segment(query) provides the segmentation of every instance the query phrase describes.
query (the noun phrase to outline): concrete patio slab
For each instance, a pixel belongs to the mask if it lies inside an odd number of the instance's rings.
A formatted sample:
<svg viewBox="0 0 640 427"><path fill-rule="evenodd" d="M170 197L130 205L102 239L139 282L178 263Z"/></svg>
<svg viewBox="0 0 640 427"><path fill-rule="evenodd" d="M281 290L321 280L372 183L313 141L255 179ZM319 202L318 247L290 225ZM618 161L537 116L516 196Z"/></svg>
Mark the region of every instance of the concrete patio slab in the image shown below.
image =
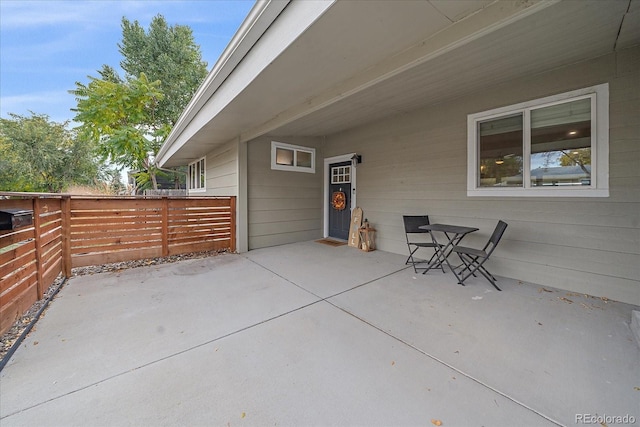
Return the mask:
<svg viewBox="0 0 640 427"><path fill-rule="evenodd" d="M249 259L320 297L325 298L406 268L404 264L406 257L381 251L363 252L347 245L334 247L312 241L288 245L278 246L276 250L269 248L255 250L245 254Z"/></svg>
<svg viewBox="0 0 640 427"><path fill-rule="evenodd" d="M74 277L68 283L36 326L37 331L27 339L1 374L1 414L10 413L74 391L121 373L173 355L314 302L318 299L240 256L220 256L209 258L94 275Z"/></svg>
<svg viewBox="0 0 640 427"><path fill-rule="evenodd" d="M629 414L640 420L640 393L637 389L640 378L640 350L633 339L629 324L633 306L506 279L499 279L503 292L498 292L486 281L471 279L466 287L456 285L451 274L429 273L429 278L406 271L386 277L368 285L329 299L330 302L422 351L463 374L564 425L576 424L576 414Z"/></svg>
<svg viewBox="0 0 640 427"><path fill-rule="evenodd" d="M104 381L8 418L8 424L39 425L55 412L55 423L61 425L292 425L425 425L435 418L449 425L512 425L512 420L518 420L527 425L553 425L535 414L495 393L489 393L480 385L435 362L325 302L321 302L242 332L212 342L181 355L162 360Z"/></svg>
<svg viewBox="0 0 640 427"><path fill-rule="evenodd" d="M0 422L1 426L223 425L430 425L439 419L444 426L495 425L575 425L578 414L626 416L639 420L640 352L630 328L632 306L501 279L502 293L479 280L460 287L453 276L436 271L421 276L404 266L404 257L379 251L364 253L353 248L306 242L250 252L72 278L0 375Z"/></svg>

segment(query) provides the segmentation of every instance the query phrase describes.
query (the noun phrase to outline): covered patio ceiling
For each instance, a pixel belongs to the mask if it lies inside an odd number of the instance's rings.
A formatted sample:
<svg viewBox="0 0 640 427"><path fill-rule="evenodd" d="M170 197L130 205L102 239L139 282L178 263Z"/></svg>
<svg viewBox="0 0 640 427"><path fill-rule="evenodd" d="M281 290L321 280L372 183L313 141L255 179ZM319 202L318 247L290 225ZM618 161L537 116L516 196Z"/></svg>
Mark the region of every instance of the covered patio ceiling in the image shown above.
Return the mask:
<svg viewBox="0 0 640 427"><path fill-rule="evenodd" d="M637 44L640 40L640 0L516 2L430 0L399 2L357 2L341 1L324 5L307 27L288 43L281 37L298 17L299 3L289 3L255 41L243 41L252 45L221 84L209 92L203 87L181 118L158 157L162 166L183 165L203 156L218 145L234 140L247 141L266 134L285 136L325 136L397 114L432 105L470 93L494 84L596 57ZM276 42L281 42L280 51L258 71L255 67L260 58L267 57ZM211 74L223 72L225 67L220 67Z"/></svg>

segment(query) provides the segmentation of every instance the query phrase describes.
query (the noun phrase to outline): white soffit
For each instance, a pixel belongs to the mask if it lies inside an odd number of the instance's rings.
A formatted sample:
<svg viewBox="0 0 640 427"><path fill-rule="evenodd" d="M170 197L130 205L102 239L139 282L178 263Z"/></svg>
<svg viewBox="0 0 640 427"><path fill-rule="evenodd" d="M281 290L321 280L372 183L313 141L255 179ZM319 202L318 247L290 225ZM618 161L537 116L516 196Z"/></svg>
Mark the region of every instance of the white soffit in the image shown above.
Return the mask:
<svg viewBox="0 0 640 427"><path fill-rule="evenodd" d="M629 4L627 0L598 1L493 2L433 0L427 1L362 2L342 1L332 4L316 2L291 2L215 93L193 113L193 119L175 139L163 159L166 165L180 165L205 154L218 145L233 140L249 140L265 134L316 136L327 135L387 116L442 101L493 83L598 56L612 51L617 38L619 46L638 44L637 25L617 34L621 27L638 23L638 1L634 0L623 22ZM306 5L315 4L325 8L310 10ZM306 19L301 26L300 15Z"/></svg>
<svg viewBox="0 0 640 427"><path fill-rule="evenodd" d="M217 145L239 137L243 132L274 117L274 109L285 109L293 107L302 99L318 96L322 91L335 86L344 78L374 66L385 58L407 48L428 36L443 30L457 17L483 8L489 1L461 2L457 8L448 7L446 16L427 1L398 1L368 2L342 1L337 3L325 2L293 2L289 4L228 78L204 104L202 93L199 99L191 102L196 114L184 114L181 119L189 119L161 150L160 162L164 165L177 165L200 155Z"/></svg>

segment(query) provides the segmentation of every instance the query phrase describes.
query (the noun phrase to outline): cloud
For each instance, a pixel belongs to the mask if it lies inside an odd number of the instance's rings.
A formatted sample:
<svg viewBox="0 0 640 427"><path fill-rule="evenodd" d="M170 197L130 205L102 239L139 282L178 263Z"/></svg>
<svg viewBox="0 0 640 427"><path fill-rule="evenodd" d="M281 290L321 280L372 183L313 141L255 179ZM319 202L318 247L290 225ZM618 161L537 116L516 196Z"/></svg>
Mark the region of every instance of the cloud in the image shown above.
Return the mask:
<svg viewBox="0 0 640 427"><path fill-rule="evenodd" d="M124 16L131 21L138 21L146 30L154 16L162 14L170 25L189 25L193 30L195 42L200 45L203 59L212 66L253 4L252 0L171 1L167 0L155 1L92 1L84 0L66 1L0 0L0 96L0 116L5 117L10 113L29 115L30 109L37 113L49 114L52 120L60 122L73 118L74 113L69 110L77 106L74 97L65 91L75 88L75 81L86 82L88 74L95 76L104 63L118 68L121 58L117 44L121 42L121 21Z"/></svg>
<svg viewBox="0 0 640 427"><path fill-rule="evenodd" d="M55 115L51 115L50 119L57 122L63 122L71 119L76 115L70 109L75 108L76 104L74 96L65 90L35 92L9 96L4 96L0 97L0 117L4 118L8 118L10 113L27 116L30 116L30 111L39 114L49 114L45 111L56 111Z"/></svg>
<svg viewBox="0 0 640 427"><path fill-rule="evenodd" d="M91 21L95 21L99 14L99 10L104 8L106 4L102 2L75 2L61 1L57 2L29 1L2 1L2 15L1 22L4 29L25 29L44 26L54 26L75 23L85 23Z"/></svg>
<svg viewBox="0 0 640 427"><path fill-rule="evenodd" d="M3 29L25 29L49 26L71 25L107 26L115 22L119 26L122 17L136 16L131 20L137 20L145 26L159 13L164 15L171 26L175 22L184 25L199 22L220 23L243 18L246 13L245 8L238 8L238 4L243 0L227 1L85 1L62 1L2 0L0 4L0 21ZM253 2L245 0L245 5L249 6ZM207 13L201 12L206 9Z"/></svg>

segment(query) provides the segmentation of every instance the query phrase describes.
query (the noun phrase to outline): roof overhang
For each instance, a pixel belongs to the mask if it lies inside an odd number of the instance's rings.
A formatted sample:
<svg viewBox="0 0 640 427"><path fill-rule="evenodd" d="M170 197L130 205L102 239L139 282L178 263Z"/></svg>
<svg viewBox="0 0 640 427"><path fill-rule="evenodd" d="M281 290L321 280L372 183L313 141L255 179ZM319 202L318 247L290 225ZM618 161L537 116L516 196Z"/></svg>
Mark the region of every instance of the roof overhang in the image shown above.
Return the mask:
<svg viewBox="0 0 640 427"><path fill-rule="evenodd" d="M184 112L157 156L161 166L183 165L203 156L217 146L234 140L247 141L266 134L309 136L328 135L392 115L445 101L496 83L578 62L638 44L640 37L640 8L638 0L590 1L463 1L431 0L426 1L351 2L347 1L306 2L266 1L257 3Z"/></svg>

